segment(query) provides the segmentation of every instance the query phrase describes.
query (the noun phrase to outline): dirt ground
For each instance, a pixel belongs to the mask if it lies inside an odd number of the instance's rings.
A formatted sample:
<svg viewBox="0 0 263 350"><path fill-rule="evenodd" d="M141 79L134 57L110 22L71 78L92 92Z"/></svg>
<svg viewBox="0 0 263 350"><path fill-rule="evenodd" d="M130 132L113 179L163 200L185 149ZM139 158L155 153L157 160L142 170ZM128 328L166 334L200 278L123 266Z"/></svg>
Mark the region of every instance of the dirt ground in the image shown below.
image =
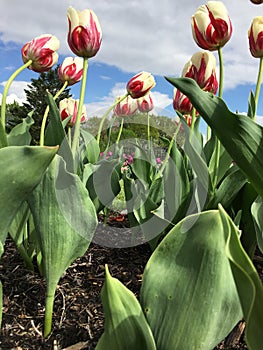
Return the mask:
<svg viewBox="0 0 263 350"><path fill-rule="evenodd" d="M8 239L5 246L5 251L0 261L0 275L3 285L3 313L2 328L0 336L0 349L35 350L39 349L66 350L94 349L103 331L104 317L100 297L101 288L103 284L105 263L109 265L109 271L139 297L142 275L145 265L151 254L150 245L144 244L130 248L108 248L92 243L85 255L74 262L61 279L57 289L53 318L53 330L48 339L44 340L42 336L42 328L44 317L45 293L45 281L37 274L26 270L20 257L12 242ZM247 349L244 341L242 332L236 330L215 349ZM262 275L262 257L258 256L256 260L256 265ZM243 330L245 324L240 323L238 327Z"/></svg>

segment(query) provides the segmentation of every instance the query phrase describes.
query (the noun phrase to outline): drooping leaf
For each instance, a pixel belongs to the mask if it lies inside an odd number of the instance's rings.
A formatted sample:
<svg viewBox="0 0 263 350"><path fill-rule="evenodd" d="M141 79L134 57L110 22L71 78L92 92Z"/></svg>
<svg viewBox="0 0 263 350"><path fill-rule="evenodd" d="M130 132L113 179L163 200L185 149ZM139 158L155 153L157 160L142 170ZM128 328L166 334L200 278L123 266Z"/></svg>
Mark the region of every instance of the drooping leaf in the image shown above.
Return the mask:
<svg viewBox="0 0 263 350"><path fill-rule="evenodd" d="M56 156L50 165L41 182L36 188L29 198L29 205L34 218L35 227L43 260L42 263L47 286L45 325L44 335L47 336L51 330L51 322L54 296L57 284L60 278L65 271L76 258L82 256L89 246L97 225L97 215L94 206L84 185L78 176L68 172L65 167L66 165L64 161L60 156Z"/></svg>
<svg viewBox="0 0 263 350"><path fill-rule="evenodd" d="M262 175L263 163L263 127L256 123L249 117L231 112L223 100L209 93L202 91L194 80L187 78L166 78L170 83L176 87L183 93L188 96L191 102L200 113L207 123L214 131L229 154L245 174L259 194L263 196L263 179Z"/></svg>
<svg viewBox="0 0 263 350"><path fill-rule="evenodd" d="M1 185L0 190L0 241L4 241L10 225L21 205L25 201L32 191L40 181L43 174L51 161L57 152L57 147L50 147L26 146L22 147L18 146L11 146L0 149L0 181Z"/></svg>
<svg viewBox="0 0 263 350"><path fill-rule="evenodd" d="M141 293L141 304L154 336L157 349L169 350L174 349L208 350L213 348L230 333L232 329L242 317L241 308L235 284L228 259L225 252L225 232L218 209L188 216L177 224L166 236L156 249L150 258L145 268Z"/></svg>
<svg viewBox="0 0 263 350"><path fill-rule="evenodd" d="M243 311L244 318L246 322L245 339L249 349L254 350L261 350L263 342L263 334L262 330L263 326L263 311L262 307L263 303L263 286L255 267L243 248L239 238L239 234L237 228L222 207L219 207L222 220L226 231L229 231L229 234L226 246L226 253L231 265L232 272L234 277L238 292Z"/></svg>
<svg viewBox="0 0 263 350"><path fill-rule="evenodd" d="M110 349L119 350L156 350L155 342L150 328L146 320L140 305L134 294L119 281L111 276L106 265L106 275L104 285L102 289L101 296L105 318L105 323L104 332L99 341L96 347L96 350L106 350Z"/></svg>

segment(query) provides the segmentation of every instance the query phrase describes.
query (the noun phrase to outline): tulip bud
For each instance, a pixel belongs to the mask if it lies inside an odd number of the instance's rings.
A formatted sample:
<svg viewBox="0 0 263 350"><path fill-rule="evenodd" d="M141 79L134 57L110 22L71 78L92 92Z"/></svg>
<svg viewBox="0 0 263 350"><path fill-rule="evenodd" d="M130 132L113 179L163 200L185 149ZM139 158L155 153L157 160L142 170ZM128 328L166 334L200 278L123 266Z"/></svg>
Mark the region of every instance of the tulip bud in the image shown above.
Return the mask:
<svg viewBox="0 0 263 350"><path fill-rule="evenodd" d="M262 4L263 2L263 0L250 0L252 3L257 4Z"/></svg>
<svg viewBox="0 0 263 350"><path fill-rule="evenodd" d="M51 69L53 65L57 63L58 59L58 55L56 51L59 49L60 43L58 39L50 34L44 34L40 36L33 39L29 42L24 45L21 50L23 63L27 63L30 60L32 60L32 64L28 68L36 72L40 73L45 72Z"/></svg>
<svg viewBox="0 0 263 350"><path fill-rule="evenodd" d="M258 58L263 57L263 18L262 16L258 16L253 19L253 20L250 28L248 32L249 44L250 51L253 57L254 57Z"/></svg>
<svg viewBox="0 0 263 350"><path fill-rule="evenodd" d="M231 36L232 32L232 24L229 17L227 10L224 4L220 1L208 1L206 5L202 5L198 8L196 12L192 17L192 31L194 39L197 45L203 49L212 51L216 50L220 47L223 47L229 40Z"/></svg>
<svg viewBox="0 0 263 350"><path fill-rule="evenodd" d="M58 70L58 74L59 78L63 83L67 81L69 86L70 86L80 81L82 77L83 71L83 59L78 57L72 58L73 57L68 57L64 59L63 63L59 66Z"/></svg>
<svg viewBox="0 0 263 350"><path fill-rule="evenodd" d="M67 118L71 116L71 119L69 120L67 125L71 127L76 123L76 119L77 115L79 101L71 98L65 98L59 102L59 107L61 120L65 120ZM81 118L81 122L85 122L86 120L86 108L83 104Z"/></svg>
<svg viewBox="0 0 263 350"><path fill-rule="evenodd" d="M217 92L218 86L218 82L216 76L216 58L212 53L207 51L197 52L192 56L190 61L186 63L183 69L182 76L185 77L191 78L195 80L202 90L210 92L214 94Z"/></svg>
<svg viewBox="0 0 263 350"><path fill-rule="evenodd" d="M179 112L184 115L187 114L191 114L193 109L193 106L190 101L189 98L176 88L174 88L173 105L174 110Z"/></svg>
<svg viewBox="0 0 263 350"><path fill-rule="evenodd" d="M121 101L115 106L114 110L114 114L117 116L121 117L128 116L132 116L137 110L137 103L128 95L125 99ZM121 99L120 98L120 97L117 97L116 101Z"/></svg>
<svg viewBox="0 0 263 350"><path fill-rule="evenodd" d="M95 13L91 10L86 9L82 11L77 11L71 6L70 6L67 13L69 26L68 39L68 43L72 52L78 56L83 57L90 58L96 55L100 47L102 38L102 33L99 21Z"/></svg>
<svg viewBox="0 0 263 350"><path fill-rule="evenodd" d="M149 73L144 71L139 73L130 79L126 87L127 91L132 98L136 99L144 96L145 95L156 85L154 77Z"/></svg>
<svg viewBox="0 0 263 350"><path fill-rule="evenodd" d="M138 99L137 98L137 102L138 110L143 113L147 113L151 111L154 107L154 106L151 94L149 93L144 96Z"/></svg>

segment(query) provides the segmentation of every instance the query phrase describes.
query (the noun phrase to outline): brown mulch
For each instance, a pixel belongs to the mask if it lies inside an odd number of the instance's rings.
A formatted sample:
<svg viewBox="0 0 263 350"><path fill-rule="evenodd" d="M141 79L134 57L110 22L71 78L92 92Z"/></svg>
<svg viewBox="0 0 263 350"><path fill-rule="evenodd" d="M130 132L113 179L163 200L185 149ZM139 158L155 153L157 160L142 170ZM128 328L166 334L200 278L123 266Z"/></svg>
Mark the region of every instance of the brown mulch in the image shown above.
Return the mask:
<svg viewBox="0 0 263 350"><path fill-rule="evenodd" d="M44 317L45 293L45 282L38 274L28 271L25 267L12 241L8 239L5 245L5 251L0 261L0 278L3 284L3 312L2 329L0 335L0 349L35 350L33 349L67 350L94 349L103 331L104 317L100 298L100 294L104 279L105 264L107 264L112 275L117 278L129 288L138 297L141 284L142 274L146 263L151 255L151 251L148 243L129 248L111 248L92 243L84 256L76 260L68 269L60 281L57 290L54 308L52 333L45 341L42 336L42 329ZM242 330L240 339L236 338L236 331L234 339L230 337L220 344L216 349L247 349L243 339ZM262 271L262 261L258 262ZM126 226L122 223L118 223L119 225ZM243 328L243 323L238 326Z"/></svg>

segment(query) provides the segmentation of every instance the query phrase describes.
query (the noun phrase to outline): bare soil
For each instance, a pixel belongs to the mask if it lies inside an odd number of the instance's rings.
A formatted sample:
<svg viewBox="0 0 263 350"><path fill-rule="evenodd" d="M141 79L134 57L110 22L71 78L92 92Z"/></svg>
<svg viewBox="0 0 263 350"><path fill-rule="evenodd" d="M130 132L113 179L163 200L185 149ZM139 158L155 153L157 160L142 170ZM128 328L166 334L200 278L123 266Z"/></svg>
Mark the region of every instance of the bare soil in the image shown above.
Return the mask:
<svg viewBox="0 0 263 350"><path fill-rule="evenodd" d="M53 329L49 338L44 340L42 335L44 315L45 295L45 281L36 273L30 272L24 267L23 262L12 241L8 239L5 245L5 251L0 261L0 278L3 284L3 312L2 329L0 335L0 349L35 350L39 349L62 350L72 350L87 349L94 350L99 338L103 331L104 318L100 296L101 289L103 284L105 264L108 264L111 274L122 282L138 297L144 268L151 254L151 250L148 244L144 244L130 248L106 248L92 243L84 256L76 260L68 269L61 279L57 288L53 318ZM237 327L216 349L247 349L243 336L244 323L240 323ZM258 256L256 265L262 276L262 257Z"/></svg>

